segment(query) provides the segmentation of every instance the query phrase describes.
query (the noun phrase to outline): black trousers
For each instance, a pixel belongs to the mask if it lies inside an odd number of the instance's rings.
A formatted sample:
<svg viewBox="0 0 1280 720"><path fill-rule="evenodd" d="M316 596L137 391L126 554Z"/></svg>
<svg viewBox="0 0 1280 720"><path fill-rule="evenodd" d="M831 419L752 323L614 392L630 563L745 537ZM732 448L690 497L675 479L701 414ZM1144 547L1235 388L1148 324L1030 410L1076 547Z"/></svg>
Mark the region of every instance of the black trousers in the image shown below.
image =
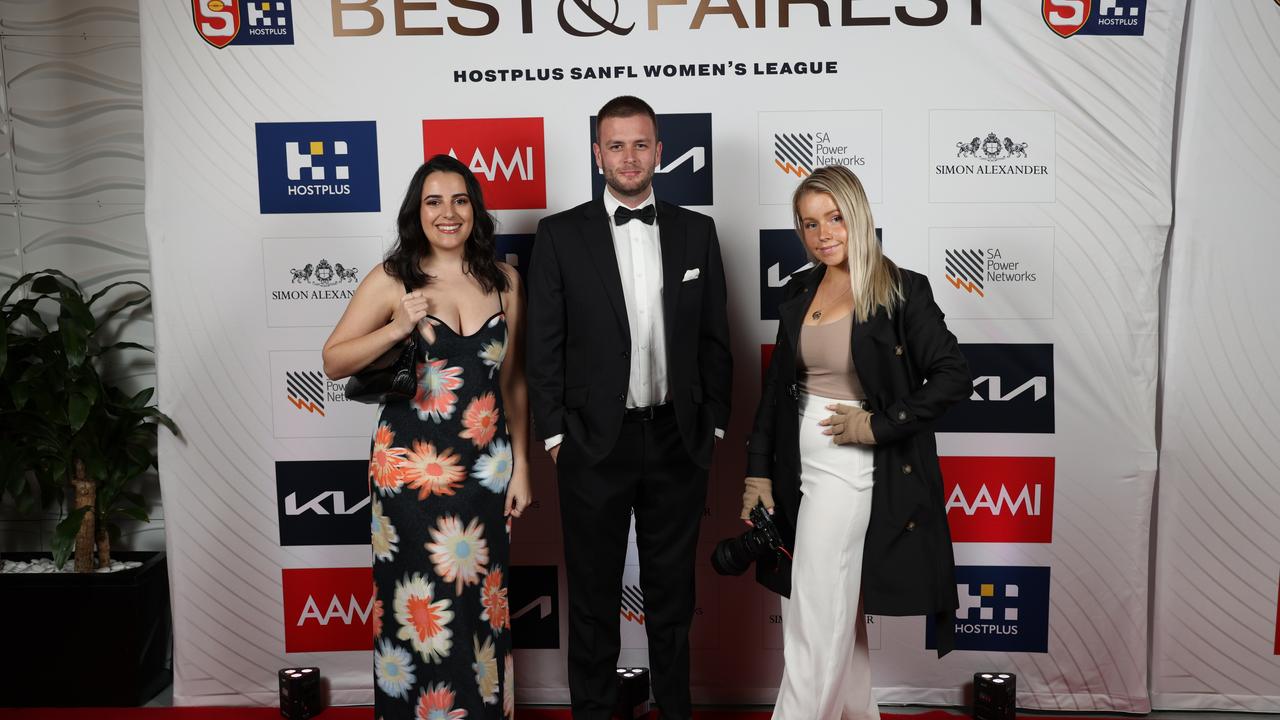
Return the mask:
<svg viewBox="0 0 1280 720"><path fill-rule="evenodd" d="M568 670L573 720L608 720L616 700L616 666L620 649L621 592L631 515L634 510L653 695L665 720L691 718L689 631L695 608L694 570L697 540L707 493L707 472L696 465L685 450L673 415L652 420L624 423L615 447L604 460L594 465L584 464L571 436L565 438L557 463L569 602Z"/></svg>

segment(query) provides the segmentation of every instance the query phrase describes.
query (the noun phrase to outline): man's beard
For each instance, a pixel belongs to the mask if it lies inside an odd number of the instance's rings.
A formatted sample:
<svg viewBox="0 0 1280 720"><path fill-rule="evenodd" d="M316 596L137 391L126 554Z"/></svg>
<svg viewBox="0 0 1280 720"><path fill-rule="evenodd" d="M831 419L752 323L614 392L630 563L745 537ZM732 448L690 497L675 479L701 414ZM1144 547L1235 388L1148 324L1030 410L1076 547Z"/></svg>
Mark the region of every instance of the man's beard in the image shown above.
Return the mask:
<svg viewBox="0 0 1280 720"><path fill-rule="evenodd" d="M630 185L626 184L616 172L605 172L605 184L619 195L626 196L633 196L644 193L651 185L654 174L651 169L643 177L639 178Z"/></svg>

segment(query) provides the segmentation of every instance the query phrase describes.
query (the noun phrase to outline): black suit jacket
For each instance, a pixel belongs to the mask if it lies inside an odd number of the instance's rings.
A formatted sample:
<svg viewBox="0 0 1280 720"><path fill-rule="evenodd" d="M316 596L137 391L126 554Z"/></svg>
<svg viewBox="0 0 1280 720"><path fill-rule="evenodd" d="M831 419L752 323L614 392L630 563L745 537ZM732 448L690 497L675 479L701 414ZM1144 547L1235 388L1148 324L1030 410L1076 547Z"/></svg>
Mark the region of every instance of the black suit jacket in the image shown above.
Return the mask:
<svg viewBox="0 0 1280 720"><path fill-rule="evenodd" d="M614 446L621 427L629 381L631 340L620 273L604 203L600 198L543 219L538 226L528 273L527 373L532 410L538 437L543 439L563 433L589 463L601 461ZM686 449L697 464L705 468L710 466L715 429L728 427L732 373L726 306L726 286L714 221L706 216L659 200L657 211L661 251L669 397ZM686 271L697 269L697 278L685 280Z"/></svg>

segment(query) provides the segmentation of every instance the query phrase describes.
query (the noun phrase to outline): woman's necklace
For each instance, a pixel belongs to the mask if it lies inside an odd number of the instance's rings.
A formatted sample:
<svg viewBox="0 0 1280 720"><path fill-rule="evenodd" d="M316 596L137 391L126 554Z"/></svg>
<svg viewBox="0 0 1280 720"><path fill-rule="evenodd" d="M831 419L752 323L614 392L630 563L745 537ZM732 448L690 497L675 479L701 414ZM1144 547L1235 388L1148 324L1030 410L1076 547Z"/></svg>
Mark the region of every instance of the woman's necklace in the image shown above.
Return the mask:
<svg viewBox="0 0 1280 720"><path fill-rule="evenodd" d="M815 321L820 320L825 310L829 308L833 304L843 298L845 294L851 293L851 285L847 285L844 291L834 298L823 304L820 308L813 311L810 317Z"/></svg>

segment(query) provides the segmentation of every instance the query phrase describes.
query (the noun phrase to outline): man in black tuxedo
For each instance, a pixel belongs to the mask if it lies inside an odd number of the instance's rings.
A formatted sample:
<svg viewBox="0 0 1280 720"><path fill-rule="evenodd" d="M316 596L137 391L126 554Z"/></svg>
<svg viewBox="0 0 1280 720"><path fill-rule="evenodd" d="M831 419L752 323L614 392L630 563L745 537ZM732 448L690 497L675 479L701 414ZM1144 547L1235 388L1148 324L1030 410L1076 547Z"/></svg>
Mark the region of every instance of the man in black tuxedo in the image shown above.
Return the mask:
<svg viewBox="0 0 1280 720"><path fill-rule="evenodd" d="M557 465L569 598L569 680L574 720L607 720L615 703L622 580L631 516L634 510L653 690L664 720L691 718L688 634L694 611L694 572L697 536L704 509L713 445L728 423L732 374L723 268L713 219L654 198L652 178L661 156L655 111L641 99L625 96L610 101L598 112L594 155L608 187L602 197L543 219L538 227L529 270L527 372L535 427Z"/></svg>

